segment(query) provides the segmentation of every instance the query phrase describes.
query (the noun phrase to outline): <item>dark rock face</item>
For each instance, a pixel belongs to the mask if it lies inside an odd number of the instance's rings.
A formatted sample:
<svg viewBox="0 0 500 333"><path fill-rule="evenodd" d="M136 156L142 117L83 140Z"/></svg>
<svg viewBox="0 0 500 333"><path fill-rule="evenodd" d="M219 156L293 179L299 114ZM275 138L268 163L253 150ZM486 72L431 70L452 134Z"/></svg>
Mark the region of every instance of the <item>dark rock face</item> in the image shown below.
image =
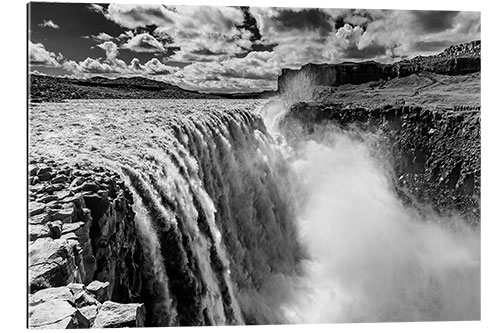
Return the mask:
<svg viewBox="0 0 500 333"><path fill-rule="evenodd" d="M297 90L296 84L303 87L318 86L337 86L347 84L360 84L373 81L384 80L399 77L403 77L424 72L429 72L448 75L455 75L471 73L480 71L480 41L474 41L472 42L450 47L438 55L425 57L421 56L409 60L405 60L391 64L382 64L371 61L367 62L354 63L328 64L309 64L305 65L298 70L284 69L278 79L278 93L292 93Z"/></svg>
<svg viewBox="0 0 500 333"><path fill-rule="evenodd" d="M417 202L430 203L442 213L458 211L472 224L478 224L480 216L480 114L478 110L461 111L427 110L417 106L396 106L388 105L384 107L371 109L360 107L353 107L332 103L299 102L294 104L282 120L280 126L292 145L295 138L312 135L318 127L331 122L344 128L349 128L354 125L364 130L373 131L382 130L385 139L381 143L387 152L388 158L392 159L397 188L405 201L410 204L413 196ZM410 196L404 195L407 190Z"/></svg>
<svg viewBox="0 0 500 333"><path fill-rule="evenodd" d="M375 81L387 77L388 73L387 69L387 65L380 64L375 62L362 62L360 63L324 64L309 64L305 65L299 70L283 69L281 74L278 79L278 91L281 93L289 91L297 81L304 86L336 86L350 83L355 84L359 84L371 81Z"/></svg>
<svg viewBox="0 0 500 333"><path fill-rule="evenodd" d="M134 214L131 207L132 201L130 194L117 174L99 167L91 169L87 166L70 166L35 158L29 164L40 173L53 173L55 177L30 186L29 225L29 291L40 297L40 293L59 295L56 288L76 283L82 286L89 285L89 293L72 302L80 307L96 297L101 302L108 300L124 303L134 302L141 299L142 285L141 273L139 268L141 251L134 225ZM48 325L44 320L53 323L58 322L57 327L65 328L88 327L90 323L83 323L80 319L83 312L69 309L67 305L59 302L53 306L61 309L65 319L47 317L45 307L37 308L34 319L30 320L30 325L34 327ZM96 312L89 308L85 308L84 313Z"/></svg>

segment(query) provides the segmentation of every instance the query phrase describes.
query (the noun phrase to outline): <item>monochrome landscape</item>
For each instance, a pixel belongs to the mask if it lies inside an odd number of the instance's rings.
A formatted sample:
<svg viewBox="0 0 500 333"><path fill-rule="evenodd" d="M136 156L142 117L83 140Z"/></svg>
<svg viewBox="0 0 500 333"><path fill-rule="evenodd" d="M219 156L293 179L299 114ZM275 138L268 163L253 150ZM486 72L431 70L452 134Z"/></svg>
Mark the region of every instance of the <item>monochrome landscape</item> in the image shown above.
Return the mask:
<svg viewBox="0 0 500 333"><path fill-rule="evenodd" d="M481 17L480 12L370 9L233 7L32 2L28 6L28 236L28 327L41 329L392 322L481 320L481 286Z"/></svg>

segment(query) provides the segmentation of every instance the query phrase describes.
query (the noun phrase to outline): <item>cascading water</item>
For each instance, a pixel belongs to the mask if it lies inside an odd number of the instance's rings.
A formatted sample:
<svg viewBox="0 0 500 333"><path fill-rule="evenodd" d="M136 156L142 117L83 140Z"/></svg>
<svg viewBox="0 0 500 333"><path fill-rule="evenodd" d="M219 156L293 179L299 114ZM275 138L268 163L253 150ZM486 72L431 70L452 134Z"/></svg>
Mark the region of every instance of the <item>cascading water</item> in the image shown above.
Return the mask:
<svg viewBox="0 0 500 333"><path fill-rule="evenodd" d="M294 137L292 149L280 133L280 120L288 109L286 102L274 99L256 107L247 102L143 101L132 107L128 101L106 102L106 113L99 101L71 102L64 107L47 104L36 130L44 134L39 143L60 158L97 161L106 164L121 174L134 199L135 222L143 254L141 269L144 283L142 295L147 308L147 324L152 326L392 321L480 319L480 257L479 232L468 228L457 216L449 220L437 216L422 217L400 203L388 165L372 141L377 135L330 126L309 137ZM53 119L61 120L60 132L54 133L44 128ZM72 109L86 109L86 122L82 123L79 114Z"/></svg>
<svg viewBox="0 0 500 333"><path fill-rule="evenodd" d="M123 166L122 171L134 195L137 222L147 255L151 285L148 292L153 304L152 325L213 325L255 323L280 324L283 320L273 308L267 292L283 276L295 276L303 253L298 241L293 220L295 216L289 167L273 145L262 121L256 114L240 111L232 114L213 112L201 118L188 117L171 125L172 134L168 146L147 149L133 167Z"/></svg>

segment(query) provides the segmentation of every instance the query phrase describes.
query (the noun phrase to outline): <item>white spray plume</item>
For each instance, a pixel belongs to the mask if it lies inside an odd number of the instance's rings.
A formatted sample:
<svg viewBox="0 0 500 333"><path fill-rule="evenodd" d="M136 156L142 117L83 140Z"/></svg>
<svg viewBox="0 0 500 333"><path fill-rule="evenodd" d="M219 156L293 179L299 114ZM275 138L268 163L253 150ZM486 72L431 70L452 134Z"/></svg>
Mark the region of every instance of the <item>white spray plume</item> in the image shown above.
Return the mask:
<svg viewBox="0 0 500 333"><path fill-rule="evenodd" d="M367 139L336 128L330 128L322 133L321 139L304 141L300 149L296 150L297 157L293 164L293 168L302 182L304 192L299 204L299 228L303 241L311 256L311 261L304 262L305 276L291 279L292 295L285 298L282 291L276 292L282 304L281 309L288 322L303 323L417 321L450 320L480 320L480 232L469 229L457 216L452 223L441 224L431 219L424 219L403 206L393 190L387 165L377 160ZM280 114L275 110L269 114Z"/></svg>

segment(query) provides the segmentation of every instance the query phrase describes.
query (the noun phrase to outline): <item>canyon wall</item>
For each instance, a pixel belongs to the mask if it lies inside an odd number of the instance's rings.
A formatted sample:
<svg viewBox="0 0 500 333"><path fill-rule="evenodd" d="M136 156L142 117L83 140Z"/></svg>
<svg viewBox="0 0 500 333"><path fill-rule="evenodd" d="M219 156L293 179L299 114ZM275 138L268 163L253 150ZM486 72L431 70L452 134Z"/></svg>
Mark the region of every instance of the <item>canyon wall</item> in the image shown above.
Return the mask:
<svg viewBox="0 0 500 333"><path fill-rule="evenodd" d="M480 71L480 41L473 42L452 46L435 56L419 56L409 60L404 60L391 64L383 64L371 61L358 63L346 62L338 64L306 64L297 70L284 68L278 79L278 94L294 93L301 88L316 86L338 86L346 84L360 84L373 81L384 80L426 72L448 75L457 75L471 73Z"/></svg>
<svg viewBox="0 0 500 333"><path fill-rule="evenodd" d="M280 127L291 144L314 134L330 124L334 124L347 129L377 132L381 139L378 143L386 153L383 158L389 161L393 169L396 189L407 204L417 205L428 204L423 209L431 207L441 214L460 213L470 224L479 226L480 214L480 111L472 108L459 111L431 110L418 106L386 105L382 107L371 108L345 106L341 103L328 103L300 102L293 105L288 113L281 119Z"/></svg>

